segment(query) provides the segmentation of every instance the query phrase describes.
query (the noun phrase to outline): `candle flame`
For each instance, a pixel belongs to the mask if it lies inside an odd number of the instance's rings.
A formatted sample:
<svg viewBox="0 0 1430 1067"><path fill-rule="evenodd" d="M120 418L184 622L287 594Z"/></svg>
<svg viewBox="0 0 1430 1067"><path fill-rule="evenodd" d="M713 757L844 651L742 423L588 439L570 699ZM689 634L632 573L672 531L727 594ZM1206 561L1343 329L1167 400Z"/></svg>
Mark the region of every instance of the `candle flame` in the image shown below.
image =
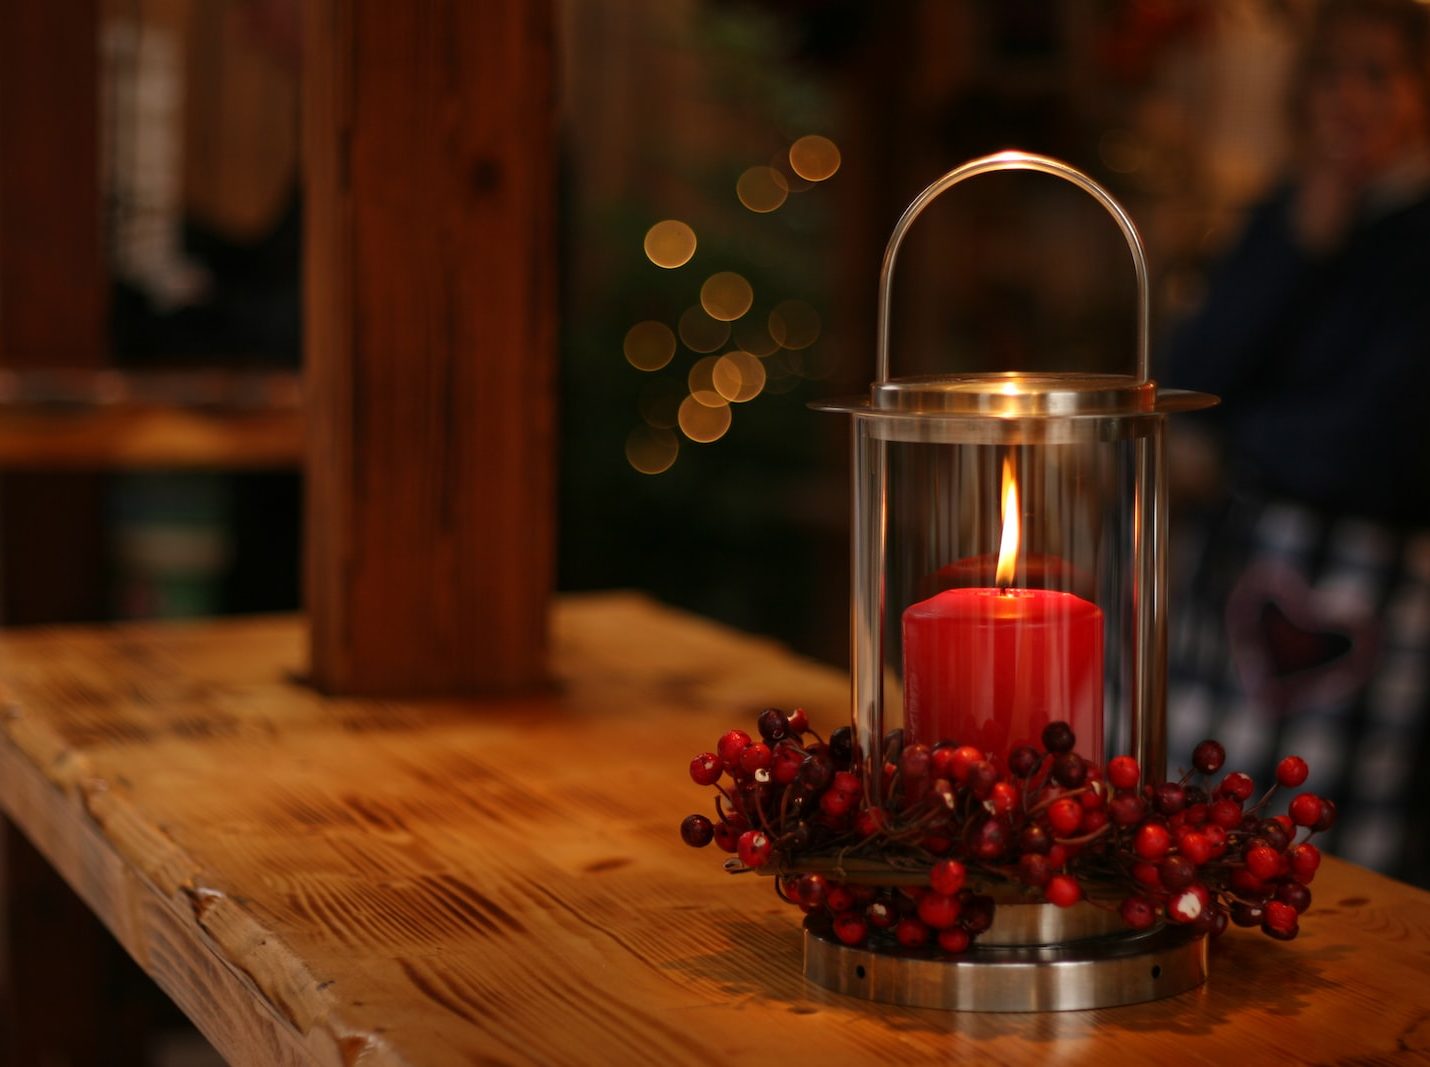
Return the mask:
<svg viewBox="0 0 1430 1067"><path fill-rule="evenodd" d="M1019 502L1017 485L1011 457L1004 457L1002 474L1002 507L1003 521L1001 545L995 575L996 583L999 589L1006 590L1012 585L1020 539Z"/></svg>

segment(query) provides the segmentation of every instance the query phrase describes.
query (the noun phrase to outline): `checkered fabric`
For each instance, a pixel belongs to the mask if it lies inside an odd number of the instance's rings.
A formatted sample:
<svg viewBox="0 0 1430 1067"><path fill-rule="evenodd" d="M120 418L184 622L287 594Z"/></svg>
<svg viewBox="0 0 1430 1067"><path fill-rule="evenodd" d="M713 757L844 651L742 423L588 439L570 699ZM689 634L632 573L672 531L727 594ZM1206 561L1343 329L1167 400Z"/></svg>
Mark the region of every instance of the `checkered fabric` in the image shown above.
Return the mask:
<svg viewBox="0 0 1430 1067"><path fill-rule="evenodd" d="M1169 771L1180 773L1198 740L1216 736L1228 749L1227 769L1244 769L1265 789L1279 757L1296 753L1308 761L1312 775L1304 786L1338 803L1339 824L1319 842L1330 853L1430 888L1430 767L1430 530L1404 531L1360 520L1328 517L1294 503L1241 498L1214 519L1176 526L1170 648ZM1282 812L1287 796L1279 798L1274 810Z"/></svg>

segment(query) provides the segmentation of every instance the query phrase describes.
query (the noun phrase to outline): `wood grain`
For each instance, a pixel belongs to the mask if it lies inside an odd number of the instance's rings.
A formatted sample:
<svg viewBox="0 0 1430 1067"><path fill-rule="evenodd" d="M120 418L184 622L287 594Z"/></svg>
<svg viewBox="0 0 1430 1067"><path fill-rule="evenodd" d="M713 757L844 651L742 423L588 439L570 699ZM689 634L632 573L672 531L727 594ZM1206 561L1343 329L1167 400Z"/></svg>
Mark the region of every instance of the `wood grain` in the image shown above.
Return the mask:
<svg viewBox="0 0 1430 1067"><path fill-rule="evenodd" d="M307 469L307 603L313 619L313 677L324 691L375 694L449 693L528 689L545 681L546 620L553 565L554 172L556 159L550 0L501 0L408 4L314 0L305 4L305 346L311 398Z"/></svg>
<svg viewBox="0 0 1430 1067"><path fill-rule="evenodd" d="M957 1057L980 1063L1099 1059L1109 1062L1400 1062L1425 1057L1430 1043L1424 976L1430 941L1430 894L1329 859L1313 885L1317 900L1297 941L1284 946L1235 930L1215 948L1211 983L1174 1000L1114 1010L1029 1016L965 1015L874 1006L809 986L801 978L799 921L760 878L724 876L717 853L685 849L675 833L681 815L706 803L684 771L690 755L764 704L806 704L818 723L839 722L847 702L844 678L771 645L623 594L561 600L555 614L555 658L561 693L523 700L393 702L320 696L294 679L306 642L302 626L287 619L0 634L0 805L227 1057L237 1064L523 1064L793 1062L912 1064Z"/></svg>

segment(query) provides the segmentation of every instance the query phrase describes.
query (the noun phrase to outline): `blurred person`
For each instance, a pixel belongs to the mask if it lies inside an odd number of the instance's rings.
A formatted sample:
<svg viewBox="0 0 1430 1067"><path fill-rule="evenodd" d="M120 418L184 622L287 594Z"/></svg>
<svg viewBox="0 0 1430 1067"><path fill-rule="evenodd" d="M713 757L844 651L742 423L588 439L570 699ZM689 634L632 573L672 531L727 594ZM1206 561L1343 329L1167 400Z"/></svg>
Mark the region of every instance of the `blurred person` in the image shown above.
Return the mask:
<svg viewBox="0 0 1430 1067"><path fill-rule="evenodd" d="M1224 404L1210 418L1223 452L1226 489L1178 604L1172 650L1171 752L1188 751L1203 736L1226 741L1230 762L1270 785L1276 758L1297 753L1312 765L1306 786L1337 802L1340 821L1323 844L1337 855L1430 886L1430 548L1430 9L1412 0L1332 0L1319 7L1291 101L1297 152L1291 174L1253 213L1240 240L1214 275L1204 306L1173 338L1165 382L1221 395Z"/></svg>

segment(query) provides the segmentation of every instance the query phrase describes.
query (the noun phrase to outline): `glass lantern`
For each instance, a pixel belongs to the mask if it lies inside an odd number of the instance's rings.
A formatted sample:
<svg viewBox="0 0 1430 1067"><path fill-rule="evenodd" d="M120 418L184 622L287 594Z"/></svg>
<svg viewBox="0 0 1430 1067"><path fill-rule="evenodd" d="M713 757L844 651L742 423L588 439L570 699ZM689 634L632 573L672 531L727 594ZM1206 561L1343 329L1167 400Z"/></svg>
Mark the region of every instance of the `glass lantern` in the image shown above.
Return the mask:
<svg viewBox="0 0 1430 1067"><path fill-rule="evenodd" d="M1159 388L1148 375L1149 287L1143 244L1129 215L1100 184L1055 158L1009 151L971 161L939 178L915 199L897 223L887 246L880 277L876 378L867 397L814 405L853 416L851 651L852 723L870 803L879 804L885 732L902 727L905 742L971 744L1000 763L1020 744L1039 745L1046 724L1062 719L1073 726L1079 754L1100 763L1110 754L1131 752L1153 781L1165 771L1167 524L1164 436L1165 414L1211 405L1213 397ZM906 232L935 198L969 178L1005 170L1034 171L1064 179L1087 192L1113 216L1130 247L1138 290L1136 367L1129 374L991 373L916 377L891 377L891 294L895 263ZM884 960L881 987L866 960L856 982L815 964L810 977L849 992L914 1004L1006 1010L1091 1006L1166 995L1173 983L1116 993L1122 975L1102 980L1067 978L1081 965L1127 955L1104 911L1037 904L1006 908L1000 902L998 927L979 942L1043 954L1070 947L1061 972L1001 995L1007 980L971 976L980 962ZM1178 964L1189 985L1204 976L1204 956ZM919 979L890 977L893 965L931 969Z"/></svg>

